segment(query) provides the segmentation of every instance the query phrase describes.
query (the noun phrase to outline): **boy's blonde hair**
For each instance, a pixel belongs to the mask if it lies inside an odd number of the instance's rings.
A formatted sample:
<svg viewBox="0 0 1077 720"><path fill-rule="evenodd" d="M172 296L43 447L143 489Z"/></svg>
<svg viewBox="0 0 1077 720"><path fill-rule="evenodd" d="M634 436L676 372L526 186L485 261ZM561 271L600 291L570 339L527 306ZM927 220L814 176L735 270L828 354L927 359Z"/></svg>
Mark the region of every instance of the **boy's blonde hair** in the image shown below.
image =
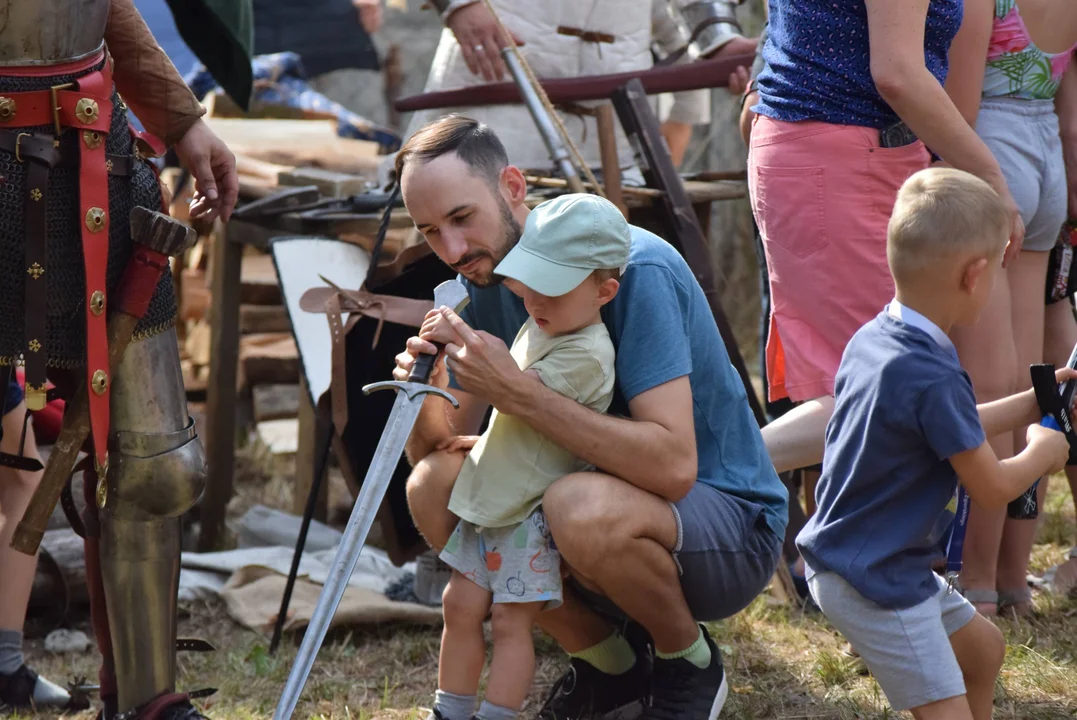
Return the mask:
<svg viewBox="0 0 1077 720"><path fill-rule="evenodd" d="M896 283L908 282L924 271L963 256L978 254L994 259L1003 252L1010 233L1010 217L998 194L982 179L963 171L947 168L930 168L916 173L906 180L899 190L888 226L887 243L887 259Z"/></svg>

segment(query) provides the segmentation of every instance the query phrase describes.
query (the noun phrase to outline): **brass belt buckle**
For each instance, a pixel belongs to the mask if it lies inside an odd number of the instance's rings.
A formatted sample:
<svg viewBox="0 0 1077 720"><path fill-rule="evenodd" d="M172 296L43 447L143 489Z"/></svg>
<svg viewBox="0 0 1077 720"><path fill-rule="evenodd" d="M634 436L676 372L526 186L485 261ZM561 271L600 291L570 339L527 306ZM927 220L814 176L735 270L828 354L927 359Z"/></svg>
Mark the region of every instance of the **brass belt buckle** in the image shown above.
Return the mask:
<svg viewBox="0 0 1077 720"><path fill-rule="evenodd" d="M59 138L62 131L60 116L61 107L58 101L58 92L67 89L74 88L78 85L73 82L53 86L48 90L50 91L52 115L54 125L55 133L54 145L58 146L59 142Z"/></svg>
<svg viewBox="0 0 1077 720"><path fill-rule="evenodd" d="M16 160L20 163L25 162L21 156L21 141L22 137L32 137L32 135L28 133L19 133L16 139L15 150L15 154Z"/></svg>

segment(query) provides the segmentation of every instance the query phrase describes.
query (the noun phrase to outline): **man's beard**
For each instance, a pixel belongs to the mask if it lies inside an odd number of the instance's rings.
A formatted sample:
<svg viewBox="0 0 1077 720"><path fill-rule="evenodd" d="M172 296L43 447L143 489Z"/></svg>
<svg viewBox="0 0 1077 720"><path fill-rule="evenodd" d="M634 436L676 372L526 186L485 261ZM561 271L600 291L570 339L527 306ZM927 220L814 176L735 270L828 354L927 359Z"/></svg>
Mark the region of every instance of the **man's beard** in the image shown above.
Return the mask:
<svg viewBox="0 0 1077 720"><path fill-rule="evenodd" d="M481 258L489 258L491 262L491 271L483 276L473 277L466 277L475 286L481 288L492 287L502 283L503 277L493 274L493 270L518 242L522 234L522 228L513 215L510 207L504 199L498 195L501 224L500 232L502 241L495 251L496 255L485 250L481 250L466 254L452 268L457 269Z"/></svg>

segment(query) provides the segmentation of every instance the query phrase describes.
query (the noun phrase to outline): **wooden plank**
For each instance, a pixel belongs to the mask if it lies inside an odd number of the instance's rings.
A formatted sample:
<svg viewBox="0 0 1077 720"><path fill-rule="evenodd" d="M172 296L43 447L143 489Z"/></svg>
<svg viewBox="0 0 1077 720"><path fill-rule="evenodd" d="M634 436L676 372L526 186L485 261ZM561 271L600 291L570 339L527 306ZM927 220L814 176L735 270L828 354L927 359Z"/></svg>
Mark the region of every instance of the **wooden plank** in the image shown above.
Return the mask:
<svg viewBox="0 0 1077 720"><path fill-rule="evenodd" d="M304 514L308 498L314 483L319 441L319 429L315 410L310 401L310 394L306 386L305 381L301 379L299 388L298 445L296 457L296 480L293 495L292 513L300 516ZM314 518L324 523L328 514L328 484L323 478L315 507Z"/></svg>
<svg viewBox="0 0 1077 720"><path fill-rule="evenodd" d="M368 178L319 168L302 167L285 169L278 173L277 182L278 186L316 186L324 197L343 197L363 193L367 188Z"/></svg>
<svg viewBox="0 0 1077 720"><path fill-rule="evenodd" d="M281 305L283 301L275 268L271 256L264 254L246 254L242 259L242 266L241 279L242 285L240 300L241 304L270 305Z"/></svg>
<svg viewBox="0 0 1077 720"><path fill-rule="evenodd" d="M240 334L290 332L291 328L290 321L285 307L281 305L255 305L243 304L240 308Z"/></svg>
<svg viewBox="0 0 1077 720"><path fill-rule="evenodd" d="M279 419L299 417L300 409L300 386L292 384L273 384L269 385L259 385L252 388L252 398L254 418L255 422L261 422Z"/></svg>
<svg viewBox="0 0 1077 720"><path fill-rule="evenodd" d="M233 220L213 248L211 287L213 300L210 310L211 334L211 359L207 392L206 431L203 436L206 447L208 480L200 508L201 526L198 549L203 553L220 549L224 538L226 508L233 495L233 478L236 435L236 407L239 340L239 312L243 247L240 243L246 224Z"/></svg>
<svg viewBox="0 0 1077 720"><path fill-rule="evenodd" d="M299 382L300 364L295 340L290 333L263 333L242 336L239 345L240 379L236 387L252 387L263 384L285 384Z"/></svg>
<svg viewBox="0 0 1077 720"><path fill-rule="evenodd" d="M205 121L233 152L258 161L295 167L302 166L323 168L337 171L354 173L372 177L376 175L380 149L377 143L355 139L338 137L336 133L336 122L332 120L252 119L218 118L206 117Z"/></svg>

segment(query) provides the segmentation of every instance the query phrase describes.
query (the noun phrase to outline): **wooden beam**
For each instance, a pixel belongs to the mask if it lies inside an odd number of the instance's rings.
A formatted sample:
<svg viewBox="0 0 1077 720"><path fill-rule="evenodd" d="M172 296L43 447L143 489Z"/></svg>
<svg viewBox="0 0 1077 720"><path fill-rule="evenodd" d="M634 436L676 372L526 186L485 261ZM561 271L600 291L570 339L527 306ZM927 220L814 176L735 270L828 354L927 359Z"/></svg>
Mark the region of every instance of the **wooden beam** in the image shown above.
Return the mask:
<svg viewBox="0 0 1077 720"><path fill-rule="evenodd" d="M281 305L260 305L242 304L240 308L240 331L243 335L258 333L291 333L290 321L285 307Z"/></svg>
<svg viewBox="0 0 1077 720"><path fill-rule="evenodd" d="M205 441L209 477L200 508L201 529L197 550L205 552L221 549L225 528L226 508L233 495L233 481L236 435L236 408L239 341L239 306L243 248L240 243L246 223L232 221L214 241L211 272L212 305L210 309L211 337L210 370L207 391L207 411Z"/></svg>
<svg viewBox="0 0 1077 720"><path fill-rule="evenodd" d="M324 440L320 435L316 412L310 401L310 394L304 379L301 378L299 389L299 424L298 449L296 455L296 480L293 494L292 513L302 517L315 477L315 466L317 462L318 447ZM328 484L323 477L315 508L314 519L324 522L328 514Z"/></svg>

